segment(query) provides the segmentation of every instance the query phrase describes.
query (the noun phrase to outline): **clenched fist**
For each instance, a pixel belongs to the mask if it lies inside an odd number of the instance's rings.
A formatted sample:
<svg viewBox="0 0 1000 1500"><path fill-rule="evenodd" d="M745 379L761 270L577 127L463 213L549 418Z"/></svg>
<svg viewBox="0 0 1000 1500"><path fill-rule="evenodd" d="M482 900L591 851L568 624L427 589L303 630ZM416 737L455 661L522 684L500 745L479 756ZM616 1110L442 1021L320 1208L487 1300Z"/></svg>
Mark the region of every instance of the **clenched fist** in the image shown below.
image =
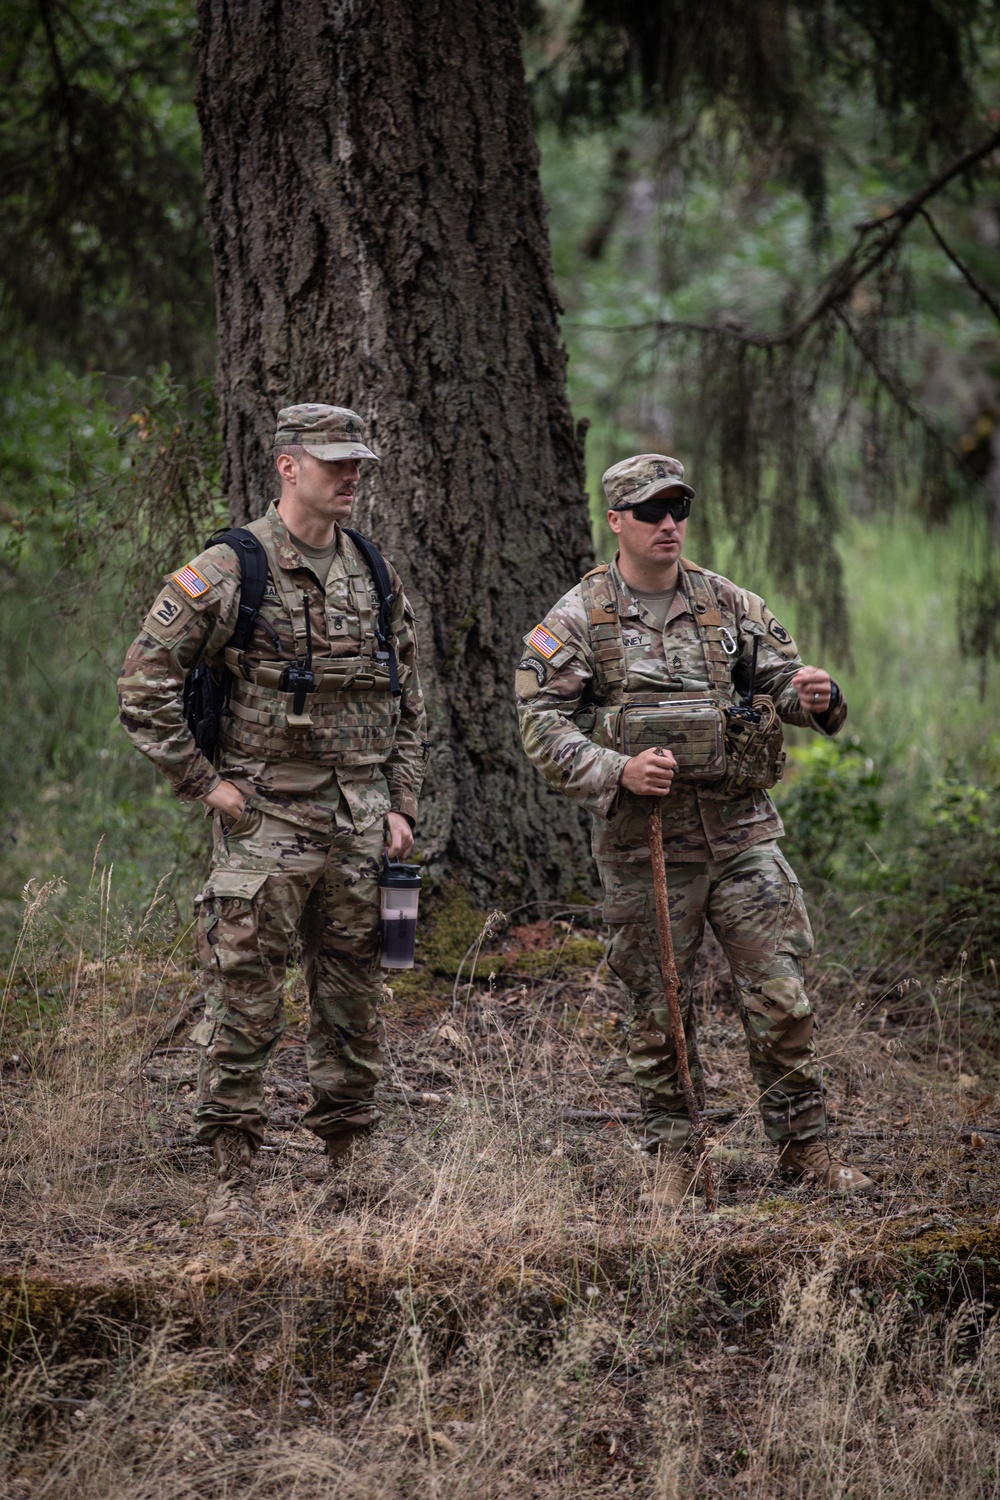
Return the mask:
<svg viewBox="0 0 1000 1500"><path fill-rule="evenodd" d="M621 784L636 795L659 797L669 794L677 764L672 752L661 747L654 747L632 757L626 764L621 775Z"/></svg>
<svg viewBox="0 0 1000 1500"><path fill-rule="evenodd" d="M824 714L831 705L832 683L829 673L822 669L810 666L804 666L791 678L791 684L796 690L800 706L804 712L811 714Z"/></svg>

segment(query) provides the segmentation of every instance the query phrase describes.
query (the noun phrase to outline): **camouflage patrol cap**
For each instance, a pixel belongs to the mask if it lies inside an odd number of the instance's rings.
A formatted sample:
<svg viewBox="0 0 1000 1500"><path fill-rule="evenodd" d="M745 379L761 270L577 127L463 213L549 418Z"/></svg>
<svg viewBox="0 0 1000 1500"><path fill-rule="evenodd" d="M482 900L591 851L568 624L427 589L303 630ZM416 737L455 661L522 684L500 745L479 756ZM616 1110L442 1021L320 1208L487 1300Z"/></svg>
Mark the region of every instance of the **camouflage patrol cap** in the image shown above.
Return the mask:
<svg viewBox="0 0 1000 1500"><path fill-rule="evenodd" d="M609 509L622 510L639 504L675 488L691 500L696 493L684 480L684 468L678 459L658 454L642 454L623 460L609 468L602 477L602 484Z"/></svg>
<svg viewBox="0 0 1000 1500"><path fill-rule="evenodd" d="M377 455L363 442L364 422L356 413L348 409L313 403L305 403L284 408L278 412L275 446L300 445L313 456L324 460L377 459Z"/></svg>

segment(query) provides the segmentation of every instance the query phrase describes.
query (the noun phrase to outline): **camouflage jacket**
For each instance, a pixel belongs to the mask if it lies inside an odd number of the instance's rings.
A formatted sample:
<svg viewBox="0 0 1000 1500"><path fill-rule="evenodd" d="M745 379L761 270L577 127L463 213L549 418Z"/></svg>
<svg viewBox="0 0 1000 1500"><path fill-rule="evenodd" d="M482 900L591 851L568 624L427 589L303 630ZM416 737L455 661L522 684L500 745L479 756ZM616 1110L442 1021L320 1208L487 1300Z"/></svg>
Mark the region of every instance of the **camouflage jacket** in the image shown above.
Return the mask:
<svg viewBox="0 0 1000 1500"><path fill-rule="evenodd" d="M392 809L415 821L424 768L426 721L418 674L414 617L397 573L389 567L395 598L391 621L401 684L398 715L384 755L366 756L368 763L339 764L336 753L317 754L300 735L303 750L272 757L242 748L234 728L223 735L218 770L197 749L183 715L184 677L204 658L221 671L224 650L235 627L239 605L240 567L234 550L222 544L210 547L177 573L169 576L127 654L119 680L120 720L132 741L168 779L181 800L200 799L224 778L235 781L246 793L266 798L270 811L306 827L329 830L332 805L341 824L361 830ZM337 527L338 544L324 589L305 558L295 548L274 503L254 526L299 595L307 596L314 658L338 658L360 651L363 633L361 611L351 579L360 569L357 551ZM260 662L296 658L294 626L273 578L269 575L258 624L243 658L251 669ZM352 697L347 690L336 704L350 732ZM374 612L379 605L374 583L365 572L365 587Z"/></svg>
<svg viewBox="0 0 1000 1500"><path fill-rule="evenodd" d="M516 676L520 729L525 752L553 787L590 811L598 821L594 837L595 854L611 856L644 841L647 801L620 788L620 776L628 757L589 739L588 708L596 704L594 648L580 584L564 596L546 616L540 628L552 638L538 647L528 635ZM700 692L709 689L702 641L695 619L691 587L682 567L675 597L660 632L652 615L631 593L615 562L606 574L606 592L611 608L621 618L627 675L624 692L637 693L666 688ZM782 720L832 735L842 727L848 713L843 697L822 721L802 711L791 679L802 665L794 640L757 595L744 591L720 575L706 573L718 601L723 624L734 642L731 694L734 704L746 692L753 637L760 637L756 693L771 695ZM664 804L663 828L667 859L675 861L723 860L761 841L779 837L785 830L768 793L753 789L723 797L707 785L677 782Z"/></svg>

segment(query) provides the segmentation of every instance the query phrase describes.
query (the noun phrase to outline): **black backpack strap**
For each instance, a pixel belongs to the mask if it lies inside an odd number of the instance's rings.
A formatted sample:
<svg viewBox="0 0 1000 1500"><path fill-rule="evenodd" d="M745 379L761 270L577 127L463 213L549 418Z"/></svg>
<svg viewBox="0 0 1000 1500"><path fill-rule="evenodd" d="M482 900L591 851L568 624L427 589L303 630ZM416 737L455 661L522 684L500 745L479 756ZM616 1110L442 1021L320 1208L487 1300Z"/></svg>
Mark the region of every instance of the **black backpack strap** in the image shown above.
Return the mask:
<svg viewBox="0 0 1000 1500"><path fill-rule="evenodd" d="M375 631L379 649L378 656L387 661L392 694L398 696L401 691L397 661L391 638L391 615L396 596L392 590L388 567L379 549L367 538L352 528L343 529L361 554L374 579L380 602L379 611Z"/></svg>
<svg viewBox="0 0 1000 1500"><path fill-rule="evenodd" d="M240 564L241 583L239 609L237 623L230 640L230 645L237 650L245 650L251 639L265 593L269 571L266 551L257 536L247 528L224 528L213 535L209 540L210 545L224 544L230 547L236 554Z"/></svg>
<svg viewBox="0 0 1000 1500"><path fill-rule="evenodd" d="M227 665L217 679L208 663L202 661L186 675L183 691L184 716L197 746L209 761L216 762L221 722L230 712L229 703L233 680L231 669ZM266 552L258 538L247 528L222 528L209 538L206 545L226 544L236 553L240 567L240 591L237 623L229 640L235 649L242 652L249 644L265 593L269 570Z"/></svg>

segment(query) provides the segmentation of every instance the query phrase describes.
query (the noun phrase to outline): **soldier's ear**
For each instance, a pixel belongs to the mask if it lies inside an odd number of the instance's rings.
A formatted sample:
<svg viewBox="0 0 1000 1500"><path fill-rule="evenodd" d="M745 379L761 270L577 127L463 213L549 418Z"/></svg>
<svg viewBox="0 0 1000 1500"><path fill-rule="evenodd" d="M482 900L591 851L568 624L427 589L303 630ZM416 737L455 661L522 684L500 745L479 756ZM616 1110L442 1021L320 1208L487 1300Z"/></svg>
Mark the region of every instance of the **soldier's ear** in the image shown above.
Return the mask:
<svg viewBox="0 0 1000 1500"><path fill-rule="evenodd" d="M619 535L621 530L621 512L610 509L607 513L608 524L614 534Z"/></svg>
<svg viewBox="0 0 1000 1500"><path fill-rule="evenodd" d="M296 460L292 454L285 452L280 452L275 455L275 465L283 481L293 483L297 475L298 465Z"/></svg>

